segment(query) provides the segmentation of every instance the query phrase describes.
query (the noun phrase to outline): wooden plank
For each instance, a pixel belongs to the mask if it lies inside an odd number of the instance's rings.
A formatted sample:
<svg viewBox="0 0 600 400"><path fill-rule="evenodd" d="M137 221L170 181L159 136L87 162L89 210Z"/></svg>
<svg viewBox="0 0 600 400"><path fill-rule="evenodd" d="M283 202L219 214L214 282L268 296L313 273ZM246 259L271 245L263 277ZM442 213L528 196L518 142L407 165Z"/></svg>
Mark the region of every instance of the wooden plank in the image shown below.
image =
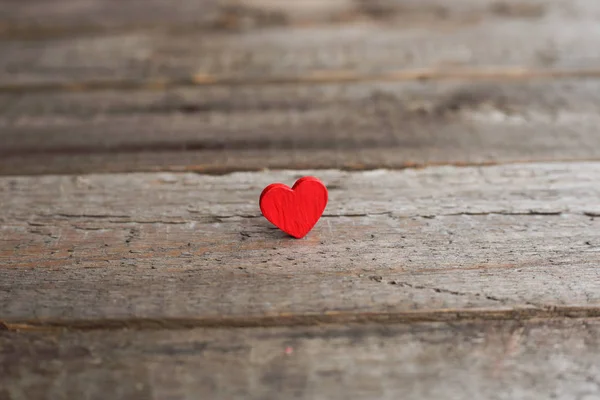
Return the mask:
<svg viewBox="0 0 600 400"><path fill-rule="evenodd" d="M367 2L354 0L304 0L297 2L282 0L176 0L167 3L157 0L124 0L117 3L105 0L55 0L50 3L44 0L30 0L26 2L3 0L0 16L0 35L11 37L42 37L91 33L106 30L166 29L171 30L192 29L219 30L247 30L255 28L361 20L372 21L391 21L400 19L408 21L443 21L450 18L468 20L493 17L534 18L545 14L548 9L565 8L570 12L587 13L596 9L592 1L580 0L569 2L562 0L508 0L493 3L487 0L454 0L451 5L442 0L375 0Z"/></svg>
<svg viewBox="0 0 600 400"><path fill-rule="evenodd" d="M217 32L172 32L160 30L141 30L110 31L103 34L33 41L16 39L0 41L0 82L4 90L32 89L31 85L49 85L55 89L89 88L98 85L119 88L133 83L142 86L158 86L178 83L192 85L219 82L251 83L335 80L393 79L445 76L457 69L462 76L469 75L474 68L510 78L524 74L536 76L551 71L571 71L574 75L587 74L597 76L600 71L600 59L595 56L600 33L597 28L600 17L600 4L594 0L539 2L522 2L522 11L514 0L505 5L474 0L459 2L455 11L439 0L425 2L394 2L374 21L355 21L306 27L295 25L252 30L239 34ZM440 6L448 12L431 12ZM280 5L292 2L262 2ZM93 0L90 4L106 4Z"/></svg>
<svg viewBox="0 0 600 400"><path fill-rule="evenodd" d="M50 334L0 332L0 393L11 400L52 398L121 399L167 398L172 399L209 398L277 399L284 398L373 399L437 399L441 398L532 399L546 398L565 399L594 399L600 394L599 370L600 321L578 320L514 322L436 323L385 326L373 325L364 326L260 329L165 331L70 332Z"/></svg>
<svg viewBox="0 0 600 400"><path fill-rule="evenodd" d="M44 93L0 96L0 174L14 174L192 170L215 173L233 170L253 170L265 168L342 168L346 169L393 168L439 164L484 164L526 161L599 160L600 140L595 128L600 124L600 80L561 80L552 82L468 82L424 83L412 82L389 84L366 83L347 85L240 87L182 88L165 92L144 92Z"/></svg>
<svg viewBox="0 0 600 400"><path fill-rule="evenodd" d="M273 228L260 216L257 203L261 188L277 180L291 184L298 172L239 173L218 177L190 174L143 174L0 178L1 229L0 234L0 318L9 324L73 326L183 326L308 324L358 320L431 320L463 318L514 318L556 315L597 315L600 311L600 284L598 278L598 214L600 163L565 163L509 165L479 168L440 167L421 170L356 172L322 171L317 174L329 185L331 200L323 220L305 240L292 240Z"/></svg>
<svg viewBox="0 0 600 400"><path fill-rule="evenodd" d="M144 29L172 25L183 25L189 28L213 28L221 13L218 0L174 0L167 3L159 0L125 0L117 2L104 0L54 0L50 2L45 0L32 0L24 2L3 0L0 13L0 38L13 38L32 39L38 37L65 36L86 34L112 30L133 29Z"/></svg>

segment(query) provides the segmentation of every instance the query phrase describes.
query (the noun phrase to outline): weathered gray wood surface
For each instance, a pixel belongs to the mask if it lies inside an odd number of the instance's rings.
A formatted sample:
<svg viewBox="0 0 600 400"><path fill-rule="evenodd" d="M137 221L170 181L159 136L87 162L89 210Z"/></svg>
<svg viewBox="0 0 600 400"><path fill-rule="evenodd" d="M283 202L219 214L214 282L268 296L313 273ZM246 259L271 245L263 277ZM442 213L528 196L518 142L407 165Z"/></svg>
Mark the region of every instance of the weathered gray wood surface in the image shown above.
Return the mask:
<svg viewBox="0 0 600 400"><path fill-rule="evenodd" d="M72 176L0 176L0 400L13 399L397 398L600 399L598 382L600 167L598 153L600 2L593 0L296 0L54 0L0 1L0 175L67 173ZM260 217L257 202L261 188L279 179L290 185L298 176L311 173L320 176L330 186L331 202L321 222L305 240L290 240ZM260 170L266 167L297 169L211 176L186 173L88 174L96 172L168 171L218 172ZM338 169L405 168L394 171L343 172ZM302 171L298 168L335 168L339 170Z"/></svg>
<svg viewBox="0 0 600 400"><path fill-rule="evenodd" d="M174 0L167 2L160 0L124 0L120 1L100 0L29 0L25 1L3 0L0 4L0 39L12 38L28 40L51 37L73 37L92 33L118 31L182 25L189 29L198 28L214 28L224 7L218 5L224 3L220 0Z"/></svg>
<svg viewBox="0 0 600 400"><path fill-rule="evenodd" d="M266 82L339 81L373 79L408 79L453 75L456 68L461 76L496 75L512 78L523 75L532 77L567 71L572 74L597 76L600 72L600 59L597 55L598 29L600 5L594 0L540 2L536 1L499 3L476 0L462 1L451 7L439 0L420 2L387 1L370 7L366 2L346 2L340 6L352 15L352 9L361 3L363 10L356 11L367 18L343 23L311 26L285 26L267 28L270 13L283 13L281 20L286 21L285 10L298 8L288 1L252 1L257 15L266 14L266 19L259 22L260 29L249 29L238 35L217 30L173 32L162 30L112 30L106 33L31 41L16 38L0 41L0 81L2 90L36 89L30 84L48 84L57 89L81 89L96 85L119 88L131 86L160 87L171 84L211 84L215 82L255 83ZM166 20L171 20L170 14L185 15L186 20L196 13L162 4L161 8L170 8ZM92 18L94 8L105 7L115 9L117 5L105 6L106 2L90 1L88 7L80 7ZM141 14L154 12L141 10L141 2L128 2L126 8L139 9ZM210 5L199 21L214 13ZM323 8L313 1L310 5L317 10ZM100 14L100 20L109 18Z"/></svg>
<svg viewBox="0 0 600 400"><path fill-rule="evenodd" d="M567 320L558 321L447 323L423 323L402 325L220 330L87 332L17 334L10 332L0 333L0 393L15 400L30 399L149 399L275 399L290 398L313 399L541 399L597 399L600 392L600 358L597 350L600 345L600 322L596 320Z"/></svg>
<svg viewBox="0 0 600 400"><path fill-rule="evenodd" d="M564 80L551 82L449 82L299 86L233 87L226 86L153 92L36 93L0 95L0 174L184 170L212 172L269 168L339 168L354 169L388 167L397 168L438 164L481 164L524 161L599 160L600 138L596 129L600 124L600 84L595 80Z"/></svg>
<svg viewBox="0 0 600 400"><path fill-rule="evenodd" d="M101 0L47 2L38 1L2 3L0 57L0 174L13 174L191 170L211 173L268 168L332 168L355 169L441 164L482 164L525 161L597 160L600 146L596 133L599 64L596 49L600 4L593 0L514 1L496 2L477 0L454 1L451 6L440 0L292 2L275 0L213 1L179 0L175 3L128 1L115 3ZM377 83L373 80L408 80L404 83ZM413 82L424 78L436 80L428 85ZM439 84L446 77L459 82Z"/></svg>
<svg viewBox="0 0 600 400"><path fill-rule="evenodd" d="M372 0L367 2L359 0L329 0L325 1L307 0L292 2L285 0L174 0L168 3L157 0L125 0L117 2L106 0L55 0L51 2L44 0L30 0L26 2L3 0L0 16L4 36L45 37L52 34L70 36L76 33L96 32L100 30L136 30L152 28L175 29L180 28L206 30L245 30L264 27L329 23L349 21L393 21L401 19L405 22L433 22L451 19L461 19L467 21L496 17L533 18L547 14L548 10L565 12L572 17L588 16L597 8L592 0L506 0L499 2L484 0L455 0L450 4L444 0Z"/></svg>
<svg viewBox="0 0 600 400"><path fill-rule="evenodd" d="M317 174L330 186L331 200L324 218L306 240L290 240L260 217L257 201L260 190L269 183L280 180L291 184L299 172L242 173L216 177L188 174L89 175L84 177L1 178L0 307L5 324L52 324L76 327L147 326L281 325L360 320L389 321L470 318L503 318L558 315L586 316L600 313L598 262L600 198L600 163L562 163L510 165L475 168L440 167L421 170L356 172L323 171Z"/></svg>

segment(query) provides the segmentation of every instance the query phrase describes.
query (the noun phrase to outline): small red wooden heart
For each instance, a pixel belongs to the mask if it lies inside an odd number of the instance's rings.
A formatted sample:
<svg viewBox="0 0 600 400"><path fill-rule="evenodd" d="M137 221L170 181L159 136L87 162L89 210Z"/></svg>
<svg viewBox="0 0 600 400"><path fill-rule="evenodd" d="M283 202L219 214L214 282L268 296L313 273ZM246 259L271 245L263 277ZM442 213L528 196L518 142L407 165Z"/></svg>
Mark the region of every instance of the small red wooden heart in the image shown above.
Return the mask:
<svg viewBox="0 0 600 400"><path fill-rule="evenodd" d="M264 189L260 197L260 207L262 212L266 219L283 231L296 238L302 238L311 230L321 217L324 211L328 201L328 192L326 186L318 179L314 177L303 177L296 182L292 188L280 183L271 184Z"/></svg>

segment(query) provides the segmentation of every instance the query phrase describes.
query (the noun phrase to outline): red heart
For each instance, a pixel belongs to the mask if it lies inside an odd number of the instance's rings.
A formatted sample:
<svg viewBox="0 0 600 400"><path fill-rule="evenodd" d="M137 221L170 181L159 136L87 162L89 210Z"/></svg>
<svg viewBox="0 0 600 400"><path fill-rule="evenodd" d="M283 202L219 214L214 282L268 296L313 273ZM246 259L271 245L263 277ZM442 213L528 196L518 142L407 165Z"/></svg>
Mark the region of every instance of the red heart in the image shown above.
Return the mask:
<svg viewBox="0 0 600 400"><path fill-rule="evenodd" d="M321 181L313 177L303 177L296 182L292 188L280 183L271 184L264 189L260 197L260 207L264 217L283 231L296 238L302 238L311 230L320 218L324 211L328 201L328 194L327 189Z"/></svg>

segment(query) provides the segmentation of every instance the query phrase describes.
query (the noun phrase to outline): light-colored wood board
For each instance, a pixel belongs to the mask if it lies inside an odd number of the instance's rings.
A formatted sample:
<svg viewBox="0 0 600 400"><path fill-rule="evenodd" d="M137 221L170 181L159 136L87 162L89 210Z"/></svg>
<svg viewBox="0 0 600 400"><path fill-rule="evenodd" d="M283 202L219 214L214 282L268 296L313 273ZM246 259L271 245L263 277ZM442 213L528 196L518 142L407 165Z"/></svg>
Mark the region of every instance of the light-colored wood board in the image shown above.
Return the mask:
<svg viewBox="0 0 600 400"><path fill-rule="evenodd" d="M600 245L599 194L600 163L564 163L510 165L476 168L446 167L399 171L344 172L328 171L240 173L217 177L194 174L144 174L25 177L0 178L1 229L0 234L0 318L7 323L41 324L109 326L119 319L126 325L259 325L302 324L355 319L447 319L484 316L505 317L576 313L595 316L599 309L598 249ZM316 174L329 186L331 200L324 217L305 240L291 240L260 217L257 203L261 189L276 180L289 184L302 174Z"/></svg>
<svg viewBox="0 0 600 400"><path fill-rule="evenodd" d="M309 26L288 26L251 30L238 34L218 32L167 32L159 30L109 31L98 35L69 37L34 41L17 39L0 41L0 82L5 90L13 90L20 84L68 83L65 89L84 88L87 82L109 81L119 88L123 80L183 80L189 84L207 84L221 80L249 83L277 80L344 80L349 76L367 79L397 71L396 79L418 78L416 71L433 69L442 75L453 68L504 68L501 73L511 77L523 69L534 71L584 69L597 74L600 69L600 58L596 55L599 36L600 4L593 0L586 1L526 2L540 8L538 12L523 16L509 6L502 12L491 12L503 7L497 3L487 3L488 15L467 17L468 11L437 15L429 2L410 1L411 12L390 12L390 19ZM457 6L461 10L474 2L474 9L481 8L482 1L464 1ZM434 19L414 17L420 8L423 15L435 15ZM391 9L403 10L402 1Z"/></svg>
<svg viewBox="0 0 600 400"><path fill-rule="evenodd" d="M600 80L561 80L552 82L505 83L499 82L414 82L387 84L365 83L352 85L233 87L226 86L172 90L165 92L109 92L0 95L0 174L14 174L181 170L216 172L270 168L343 168L352 169L441 164L483 164L525 161L592 160L599 158L600 140L595 128L600 124Z"/></svg>
<svg viewBox="0 0 600 400"><path fill-rule="evenodd" d="M69 332L52 334L0 332L0 393L12 400L63 399L146 399L150 398L187 399L274 399L289 398L312 399L533 399L596 399L600 393L599 370L600 323L596 319L548 320L524 322L426 323L386 326L372 325L337 327L164 331Z"/></svg>

